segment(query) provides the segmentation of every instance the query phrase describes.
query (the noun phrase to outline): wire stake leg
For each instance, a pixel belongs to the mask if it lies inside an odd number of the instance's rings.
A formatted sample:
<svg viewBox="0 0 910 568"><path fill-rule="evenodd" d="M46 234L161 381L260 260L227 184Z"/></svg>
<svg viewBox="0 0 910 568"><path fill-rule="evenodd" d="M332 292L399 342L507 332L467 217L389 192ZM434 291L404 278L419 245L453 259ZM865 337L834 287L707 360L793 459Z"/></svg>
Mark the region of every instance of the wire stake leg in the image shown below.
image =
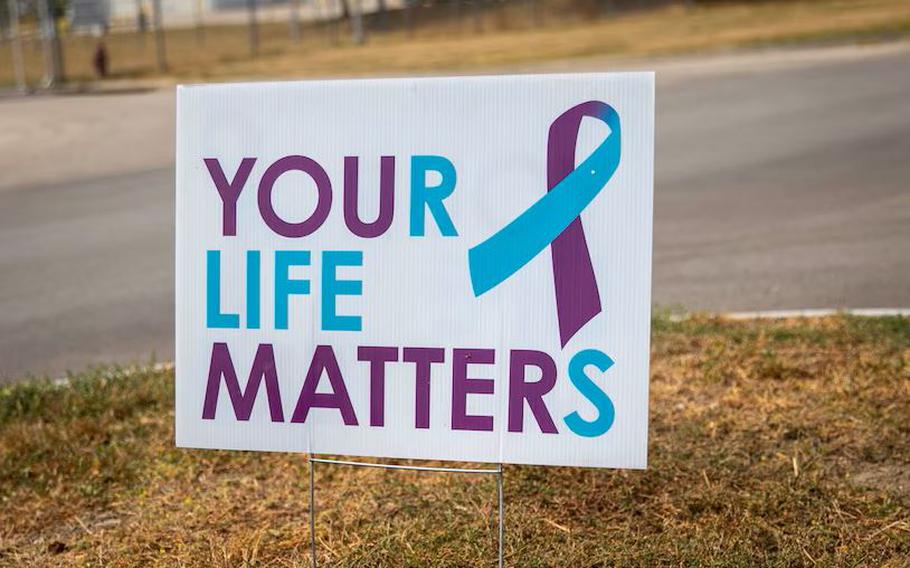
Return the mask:
<svg viewBox="0 0 910 568"><path fill-rule="evenodd" d="M316 511L314 471L315 463L322 463L334 465L384 469L389 470L406 470L426 472L438 472L462 474L477 474L496 475L497 481L498 503L498 568L504 568L504 523L505 519L504 500L504 482L503 467L501 462L496 469L480 469L437 467L372 463L308 457L309 475L309 492L310 496L309 515L311 555L312 568L317 568L317 554L315 528L315 519Z"/></svg>
<svg viewBox="0 0 910 568"><path fill-rule="evenodd" d="M497 479L498 491L498 498L499 516L498 520L499 524L498 529L498 568L503 568L503 552L504 530L504 512L503 469L502 464L499 464Z"/></svg>
<svg viewBox="0 0 910 568"><path fill-rule="evenodd" d="M313 568L317 568L317 555L315 529L315 511L316 507L315 498L314 469L314 462L308 455L309 475L309 493L310 497L309 510L309 519L311 543L311 559Z"/></svg>

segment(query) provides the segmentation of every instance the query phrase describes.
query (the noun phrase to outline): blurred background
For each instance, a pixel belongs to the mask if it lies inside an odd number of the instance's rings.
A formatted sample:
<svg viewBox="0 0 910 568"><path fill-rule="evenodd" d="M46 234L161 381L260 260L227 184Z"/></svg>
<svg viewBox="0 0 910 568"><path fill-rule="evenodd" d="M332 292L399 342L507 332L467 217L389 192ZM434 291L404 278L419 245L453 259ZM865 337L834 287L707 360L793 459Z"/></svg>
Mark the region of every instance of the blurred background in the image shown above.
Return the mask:
<svg viewBox="0 0 910 568"><path fill-rule="evenodd" d="M910 10L903 0L808 0L775 2L694 0L93 0L1 0L0 5L3 56L0 83L30 90L64 82L81 83L101 78L132 79L167 76L182 79L208 79L234 77L329 75L472 69L489 65L526 63L596 55L649 55L812 42L877 41L906 35ZM99 65L99 46L103 46L105 65Z"/></svg>
<svg viewBox="0 0 910 568"><path fill-rule="evenodd" d="M0 0L0 383L33 374L55 376L91 365L169 359L173 356L174 84L191 82L379 76L650 70L657 71L657 127L653 298L658 307L681 311L900 310L910 306L910 47L910 3L905 0L665 0Z"/></svg>

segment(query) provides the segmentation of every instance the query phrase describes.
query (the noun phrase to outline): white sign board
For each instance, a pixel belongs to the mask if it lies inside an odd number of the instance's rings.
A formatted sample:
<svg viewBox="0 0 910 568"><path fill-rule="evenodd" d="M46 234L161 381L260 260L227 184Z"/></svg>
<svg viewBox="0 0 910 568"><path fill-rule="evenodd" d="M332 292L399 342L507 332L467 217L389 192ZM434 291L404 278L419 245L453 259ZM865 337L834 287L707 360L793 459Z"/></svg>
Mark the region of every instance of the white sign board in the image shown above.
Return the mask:
<svg viewBox="0 0 910 568"><path fill-rule="evenodd" d="M488 462L643 468L647 460L648 390L653 177L654 78L652 73L599 74L265 83L181 87L178 91L176 253L176 437L178 446Z"/></svg>

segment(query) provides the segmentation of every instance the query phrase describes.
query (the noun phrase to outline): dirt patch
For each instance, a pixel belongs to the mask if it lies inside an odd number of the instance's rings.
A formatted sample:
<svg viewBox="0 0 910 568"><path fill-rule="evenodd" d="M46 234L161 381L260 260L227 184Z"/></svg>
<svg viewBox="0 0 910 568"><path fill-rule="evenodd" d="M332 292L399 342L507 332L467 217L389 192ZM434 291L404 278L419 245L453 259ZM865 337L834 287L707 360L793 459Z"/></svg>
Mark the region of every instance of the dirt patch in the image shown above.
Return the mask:
<svg viewBox="0 0 910 568"><path fill-rule="evenodd" d="M892 493L898 496L905 497L910 496L910 464L871 464L853 475L851 479L853 483L863 488Z"/></svg>

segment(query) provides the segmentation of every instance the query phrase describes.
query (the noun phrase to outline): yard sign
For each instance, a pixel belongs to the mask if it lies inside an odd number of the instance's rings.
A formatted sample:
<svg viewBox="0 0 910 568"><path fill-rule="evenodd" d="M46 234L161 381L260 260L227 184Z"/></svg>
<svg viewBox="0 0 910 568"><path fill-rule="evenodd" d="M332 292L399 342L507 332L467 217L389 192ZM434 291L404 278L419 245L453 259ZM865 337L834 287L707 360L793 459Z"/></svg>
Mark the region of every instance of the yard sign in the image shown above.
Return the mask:
<svg viewBox="0 0 910 568"><path fill-rule="evenodd" d="M178 446L488 462L643 468L647 460L648 389L653 173L654 79L651 73L598 74L299 82L194 86L178 88L176 254L176 438Z"/></svg>

